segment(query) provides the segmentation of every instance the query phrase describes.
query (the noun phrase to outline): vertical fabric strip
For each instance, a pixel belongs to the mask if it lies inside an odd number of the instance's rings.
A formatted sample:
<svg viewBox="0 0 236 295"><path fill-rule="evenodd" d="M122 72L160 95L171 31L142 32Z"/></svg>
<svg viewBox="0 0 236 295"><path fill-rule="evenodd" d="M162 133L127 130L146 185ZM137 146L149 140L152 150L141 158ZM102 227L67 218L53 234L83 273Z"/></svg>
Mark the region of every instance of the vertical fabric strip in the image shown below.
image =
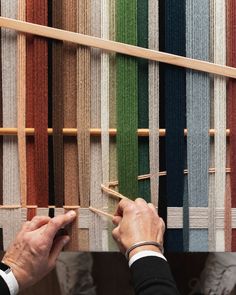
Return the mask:
<svg viewBox="0 0 236 295"><path fill-rule="evenodd" d="M110 152L109 147L110 143L109 138L109 95L110 88L109 82L110 84L109 77L110 73L109 69L110 65L110 55L104 52L101 52L101 111L101 128L102 132L101 137L102 159L102 182L106 185L109 181L109 162ZM110 12L110 1L102 0L101 3L101 37L105 39L109 39L110 21L109 10ZM103 207L109 206L109 200L107 196L103 195ZM109 237L106 237L106 241L103 241L103 243L108 250Z"/></svg>
<svg viewBox="0 0 236 295"><path fill-rule="evenodd" d="M232 208L236 208L236 152L235 154L236 146L236 115L235 117L236 109L236 103L235 99L236 93L236 80L230 79L228 83L228 93L227 91L228 96L229 110L230 110L229 114L230 120L229 118L230 136L230 156L231 178L231 204ZM227 64L231 66L236 67L236 58L235 54L236 48L236 19L235 15L236 7L236 2L232 0L227 0L227 6L228 10L227 13L228 17L227 40ZM232 246L231 251L236 252L236 229L232 229Z"/></svg>
<svg viewBox="0 0 236 295"><path fill-rule="evenodd" d="M34 121L34 36L27 35L26 44L26 78L27 76L26 83L26 127L31 128L35 126ZM26 138L26 147L27 173L26 171L27 177L27 205L37 205L36 194L36 181L34 171L35 173L35 141L33 136L31 136ZM33 14L34 8L34 0L26 0L26 21L30 22L34 22L34 18Z"/></svg>
<svg viewBox="0 0 236 295"><path fill-rule="evenodd" d="M167 181L167 205L171 207L183 207L184 177L183 173L184 167L184 135L183 131L185 127L185 98L186 100L185 70L174 67L165 65L165 78L164 82L165 92L165 113L166 135L166 159ZM165 3L165 52L181 55L185 55L185 1L171 0L167 0ZM167 247L169 251L183 251L183 241L182 230L173 230L168 232L167 239Z"/></svg>
<svg viewBox="0 0 236 295"><path fill-rule="evenodd" d="M64 169L63 140L63 136L62 131L64 123L63 114L64 116L63 91L63 65L64 61L63 54L63 43L60 41L53 40L52 47L52 115L53 137L53 167L54 183L55 205L59 207L64 205ZM54 0L52 3L52 26L56 28L62 29L62 15L63 11L62 6L62 0Z"/></svg>
<svg viewBox="0 0 236 295"><path fill-rule="evenodd" d="M117 55L116 65L117 67L117 91L116 95L117 101L117 145L118 169L119 191L128 197L133 199L138 196L138 183L137 179L138 173L138 140L137 136L138 118L137 112L138 108L137 101L138 94L137 83L137 62L134 58L121 55ZM130 1L116 0L116 18L117 22L116 33L116 41L137 45L137 0L128 0Z"/></svg>
<svg viewBox="0 0 236 295"><path fill-rule="evenodd" d="M214 77L214 117L215 139L215 202L217 208L225 208L225 203L224 201L225 197L226 175L225 177L226 161L226 79L223 77ZM225 0L214 0L214 63L226 65L226 13ZM224 230L217 230L216 235L215 248L210 249L210 251L225 251ZM213 224L217 222L215 221L209 224L209 228L213 228Z"/></svg>
<svg viewBox="0 0 236 295"><path fill-rule="evenodd" d="M91 83L90 78L91 56L90 49L82 46L79 46L77 50L77 119L77 124L78 134L77 138L78 142L78 156L79 178L80 204L83 207L89 207L90 187L90 137L89 130L90 126L91 94ZM80 33L91 35L90 20L91 16L90 15L91 12L90 1L81 0L77 4L77 17L78 21L77 30Z"/></svg>
<svg viewBox="0 0 236 295"><path fill-rule="evenodd" d="M109 56L109 128L117 128L116 115L116 53L110 53ZM117 153L116 138L111 136L109 147L109 180L113 180L117 179ZM116 0L110 0L109 3L109 40L116 40L116 19L115 15L116 7ZM109 250L117 249L116 243L112 237L111 233L113 229L113 225L109 223L108 230L109 234L109 238L108 242ZM108 202L108 207L110 212L114 212L117 205L117 201L109 197Z"/></svg>
<svg viewBox="0 0 236 295"><path fill-rule="evenodd" d="M138 128L148 128L149 123L148 100L148 60L138 59ZM137 25L138 37L137 35L138 46L148 48L148 0L137 0ZM138 142L138 158L139 162L138 173L140 175L148 174L150 172L149 161L149 137L139 137ZM147 179L139 181L138 186L139 190L138 195L143 198L148 202L150 202L150 179Z"/></svg>
<svg viewBox="0 0 236 295"><path fill-rule="evenodd" d="M48 123L48 49L47 42L44 38L38 37L34 37L34 52L33 67L34 71L33 76L33 88L34 110L35 138L35 167L34 175L36 182L36 193L37 205L40 207L46 207L48 204L48 135L47 131ZM47 0L39 1L34 0L34 11L37 11L37 14L34 14L34 22L39 24L46 25L48 24L47 17Z"/></svg>
<svg viewBox="0 0 236 295"><path fill-rule="evenodd" d="M16 87L17 79L16 81L17 65L17 34L13 31L3 29L2 32L2 80L3 102L3 127L17 127L17 92ZM19 164L17 138L14 136L4 136L3 139L3 204L20 204L20 188L18 162ZM9 1L1 1L1 16L17 19L18 0Z"/></svg>
<svg viewBox="0 0 236 295"><path fill-rule="evenodd" d="M76 55L77 50L75 45L68 43L64 43L63 50L63 93L64 103L63 101L64 109L64 128L76 128L76 119L77 81L76 66L77 62ZM64 199L65 205L79 205L78 186L78 172L77 149L77 143L76 138L70 137L64 137ZM77 0L68 0L63 2L63 29L76 32L77 28L77 20L76 18ZM71 227L72 237L66 250L73 250L78 249L79 245L78 236L78 225L76 221Z"/></svg>
<svg viewBox="0 0 236 295"><path fill-rule="evenodd" d="M91 49L91 128L101 128L101 107L102 103L101 91L101 50L97 49ZM102 208L103 205L101 188L102 178L102 160L101 139L93 137L91 139L91 170L90 203L92 207L98 208ZM92 217L92 221L91 221L94 225L90 232L90 250L102 250L102 221L97 214L93 214ZM91 0L91 35L97 37L101 37L101 13L102 13L100 0ZM103 113L102 116L106 118L106 113Z"/></svg>
<svg viewBox="0 0 236 295"><path fill-rule="evenodd" d="M209 157L209 125L210 121L209 117L210 105L210 81L208 75L192 71L187 71L186 78L186 87L187 97L186 101L187 115L187 126L188 130L187 145L188 186L189 207L208 207L208 179ZM186 53L187 57L205 60L209 60L210 30L209 28L210 22L209 0L186 0ZM208 251L208 238L206 230L190 230L189 251ZM196 239L201 242L196 243Z"/></svg>
<svg viewBox="0 0 236 295"><path fill-rule="evenodd" d="M19 164L20 184L20 188L21 202L22 206L26 206L27 202L27 188L26 183L27 185L26 170L26 141L25 130L26 98L26 38L24 34L18 34L18 40L17 61L18 59L17 68L17 115L18 137ZM18 2L18 19L25 21L26 19L26 4L25 0Z"/></svg>
<svg viewBox="0 0 236 295"><path fill-rule="evenodd" d="M150 61L149 64L149 121L149 149L150 173L151 175L150 180L151 198L151 202L156 206L158 206L158 197L159 175L159 65L155 62ZM149 41L149 48L155 50L159 50L159 1L155 0L151 0L149 3Z"/></svg>

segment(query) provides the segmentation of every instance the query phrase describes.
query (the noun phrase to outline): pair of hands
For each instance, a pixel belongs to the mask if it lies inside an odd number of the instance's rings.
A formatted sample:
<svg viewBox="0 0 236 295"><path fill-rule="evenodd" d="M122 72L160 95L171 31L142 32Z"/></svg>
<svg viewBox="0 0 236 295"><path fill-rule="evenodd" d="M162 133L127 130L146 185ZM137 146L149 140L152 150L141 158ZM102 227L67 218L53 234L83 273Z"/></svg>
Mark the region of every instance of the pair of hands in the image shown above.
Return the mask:
<svg viewBox="0 0 236 295"><path fill-rule="evenodd" d="M75 211L70 211L65 214L52 218L44 216L36 216L31 221L27 221L22 227L15 240L6 253L3 259L4 263L10 266L18 282L20 290L34 284L46 275L55 267L56 261L63 247L69 242L70 238L66 235L57 237L57 234L60 229L73 222L76 217ZM112 234L123 254L132 245L137 242L144 241L156 241L163 244L163 238L165 227L163 220L158 215L155 208L152 204L148 204L142 199L137 199L133 201L124 198L119 204L113 219L113 222L116 226ZM130 253L130 258L136 253L142 250L151 250L159 252L160 250L154 246L143 246L135 249Z"/></svg>

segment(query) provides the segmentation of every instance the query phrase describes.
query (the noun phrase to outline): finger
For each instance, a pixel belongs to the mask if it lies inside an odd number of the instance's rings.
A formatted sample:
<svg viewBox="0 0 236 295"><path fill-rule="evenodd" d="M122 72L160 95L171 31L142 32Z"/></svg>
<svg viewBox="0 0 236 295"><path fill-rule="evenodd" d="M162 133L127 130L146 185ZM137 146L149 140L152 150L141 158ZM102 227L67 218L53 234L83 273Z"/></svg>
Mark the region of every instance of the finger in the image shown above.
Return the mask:
<svg viewBox="0 0 236 295"><path fill-rule="evenodd" d="M135 200L135 204L142 207L147 205L147 203L144 199L140 198L138 198Z"/></svg>
<svg viewBox="0 0 236 295"><path fill-rule="evenodd" d="M118 225L112 232L112 235L115 240L115 241L119 243L120 242L120 238L119 227Z"/></svg>
<svg viewBox="0 0 236 295"><path fill-rule="evenodd" d="M112 220L113 224L116 225L117 225L121 222L122 218L123 217L118 216L114 216Z"/></svg>
<svg viewBox="0 0 236 295"><path fill-rule="evenodd" d="M115 216L121 216L122 218L123 214L123 212L126 208L130 208L129 207L134 205L134 202L128 199L122 199L119 203L117 208L116 211Z"/></svg>
<svg viewBox="0 0 236 295"><path fill-rule="evenodd" d="M28 227L29 230L32 231L33 231L43 226L49 222L51 218L47 216L35 216L31 221Z"/></svg>
<svg viewBox="0 0 236 295"><path fill-rule="evenodd" d="M70 211L65 214L61 215L60 215L51 219L48 223L44 231L45 237L51 240L53 240L55 236L59 229L69 224L75 220L76 215L75 211Z"/></svg>
<svg viewBox="0 0 236 295"><path fill-rule="evenodd" d="M61 237L57 237L54 241L53 244L49 257L49 266L51 269L55 267L56 261L59 255L63 249L65 245L69 242L70 238L69 236L59 236Z"/></svg>
<svg viewBox="0 0 236 295"><path fill-rule="evenodd" d="M23 223L21 230L24 231L28 231L30 225L30 221L27 221Z"/></svg>
<svg viewBox="0 0 236 295"><path fill-rule="evenodd" d="M148 203L149 208L156 214L157 214L157 210L155 206L151 203Z"/></svg>

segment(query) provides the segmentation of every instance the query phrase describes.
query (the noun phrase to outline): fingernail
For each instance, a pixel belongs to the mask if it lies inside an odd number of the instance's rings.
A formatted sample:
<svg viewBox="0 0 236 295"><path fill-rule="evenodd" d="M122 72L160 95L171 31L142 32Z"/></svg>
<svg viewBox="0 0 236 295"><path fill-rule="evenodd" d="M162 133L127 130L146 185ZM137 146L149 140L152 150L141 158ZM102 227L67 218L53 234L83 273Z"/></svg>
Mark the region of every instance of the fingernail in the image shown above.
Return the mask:
<svg viewBox="0 0 236 295"><path fill-rule="evenodd" d="M76 216L76 212L72 210L71 210L67 212L67 215L71 217L75 217Z"/></svg>
<svg viewBox="0 0 236 295"><path fill-rule="evenodd" d="M63 239L64 246L65 245L69 242L70 238L71 237L67 236Z"/></svg>

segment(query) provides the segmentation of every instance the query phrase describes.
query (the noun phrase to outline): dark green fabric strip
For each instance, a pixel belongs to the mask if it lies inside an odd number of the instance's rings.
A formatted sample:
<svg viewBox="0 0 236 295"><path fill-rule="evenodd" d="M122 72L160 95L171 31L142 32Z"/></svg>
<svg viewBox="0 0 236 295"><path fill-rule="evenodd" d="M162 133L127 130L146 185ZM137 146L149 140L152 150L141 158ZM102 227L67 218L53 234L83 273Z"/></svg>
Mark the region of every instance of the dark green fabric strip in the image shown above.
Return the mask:
<svg viewBox="0 0 236 295"><path fill-rule="evenodd" d="M138 62L138 128L149 128L148 103L148 61L143 59L139 59ZM137 19L138 41L138 46L148 48L148 0L138 0L137 5ZM139 175L148 174L150 170L149 163L149 141L148 137L146 138L139 138L138 148L139 152ZM139 196L150 202L150 179L140 180L138 185L139 191Z"/></svg>
<svg viewBox="0 0 236 295"><path fill-rule="evenodd" d="M136 132L138 125L138 94L137 83L138 79L137 70L137 62L135 58L119 55L117 55L117 135L117 145L118 169L119 191L134 200L138 195L138 183L137 179L138 173L138 140ZM116 41L137 45L137 0L116 0L116 22L117 26L116 35Z"/></svg>

